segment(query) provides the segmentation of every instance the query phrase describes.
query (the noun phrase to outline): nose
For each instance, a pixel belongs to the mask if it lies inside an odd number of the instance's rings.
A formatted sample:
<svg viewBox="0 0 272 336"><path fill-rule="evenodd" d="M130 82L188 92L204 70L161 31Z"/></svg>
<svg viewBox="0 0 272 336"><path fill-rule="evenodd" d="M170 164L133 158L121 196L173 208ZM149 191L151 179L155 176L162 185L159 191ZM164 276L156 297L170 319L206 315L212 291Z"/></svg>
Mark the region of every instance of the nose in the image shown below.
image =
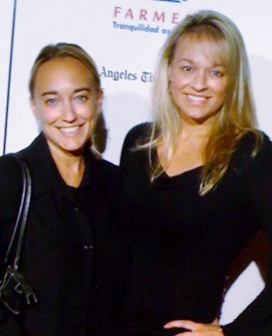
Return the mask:
<svg viewBox="0 0 272 336"><path fill-rule="evenodd" d="M76 112L73 105L71 101L68 100L63 104L62 119L65 121L70 123L74 121L76 118L77 117Z"/></svg>
<svg viewBox="0 0 272 336"><path fill-rule="evenodd" d="M196 91L201 91L207 88L207 80L205 72L201 71L197 71L194 75L191 85Z"/></svg>

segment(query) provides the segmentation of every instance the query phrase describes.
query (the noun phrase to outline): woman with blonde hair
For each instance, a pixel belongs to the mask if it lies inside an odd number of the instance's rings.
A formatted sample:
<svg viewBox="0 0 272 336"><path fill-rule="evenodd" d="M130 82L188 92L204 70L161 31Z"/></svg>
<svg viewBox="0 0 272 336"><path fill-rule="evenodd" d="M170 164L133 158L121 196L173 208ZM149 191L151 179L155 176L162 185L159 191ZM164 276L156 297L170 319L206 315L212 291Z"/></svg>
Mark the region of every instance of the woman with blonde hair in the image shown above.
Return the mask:
<svg viewBox="0 0 272 336"><path fill-rule="evenodd" d="M251 91L249 66L243 38L234 23L227 17L214 11L202 10L188 16L175 27L163 46L155 76L153 91L153 122L139 125L132 129L126 137L121 158L121 166L123 171L122 202L125 215L124 227L132 249L133 259L124 320L123 335L145 336L181 335L188 336L219 336L270 335L272 331L265 322L272 318L271 303L266 298L269 286L264 292L234 323L221 327L217 323L224 294L224 286L230 264L257 230L264 228L271 242L272 238L272 146L267 136L258 130L253 99Z"/></svg>
<svg viewBox="0 0 272 336"><path fill-rule="evenodd" d="M29 146L18 152L29 168L33 187L20 262L20 270L36 294L37 301L32 305L24 305L19 315L7 309L7 303L0 294L0 335L5 336L89 336L113 336L117 331L122 307L127 249L120 236L114 213L117 190L119 186L119 171L117 167L101 158L98 154L94 141L97 121L101 113L101 106L103 97L99 75L93 59L78 45L67 43L59 43L55 45L47 45L41 50L32 67L29 86L31 107L40 129L40 133ZM3 259L14 229L22 191L22 176L19 165L13 155L6 154L0 158L0 248L1 252L0 269L2 279L6 266Z"/></svg>

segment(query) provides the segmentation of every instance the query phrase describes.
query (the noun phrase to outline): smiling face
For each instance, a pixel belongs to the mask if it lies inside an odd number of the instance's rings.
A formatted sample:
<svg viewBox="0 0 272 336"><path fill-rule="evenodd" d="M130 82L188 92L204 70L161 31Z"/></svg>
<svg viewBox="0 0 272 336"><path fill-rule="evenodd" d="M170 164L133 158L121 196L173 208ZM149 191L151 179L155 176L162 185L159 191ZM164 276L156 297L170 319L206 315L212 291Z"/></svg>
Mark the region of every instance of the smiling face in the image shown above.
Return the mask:
<svg viewBox="0 0 272 336"><path fill-rule="evenodd" d="M47 140L51 152L56 153L56 152L71 155L81 155L85 145L91 137L100 108L102 98L93 85L92 75L85 65L76 59L69 57L63 58L55 58L40 65L35 76L35 85L33 95L31 98L31 107Z"/></svg>
<svg viewBox="0 0 272 336"><path fill-rule="evenodd" d="M169 67L169 88L174 104L178 108L182 122L190 124L203 124L211 123L216 115L220 110L226 100L229 80L226 67L223 63L218 50L218 46L204 37L182 37L178 43Z"/></svg>

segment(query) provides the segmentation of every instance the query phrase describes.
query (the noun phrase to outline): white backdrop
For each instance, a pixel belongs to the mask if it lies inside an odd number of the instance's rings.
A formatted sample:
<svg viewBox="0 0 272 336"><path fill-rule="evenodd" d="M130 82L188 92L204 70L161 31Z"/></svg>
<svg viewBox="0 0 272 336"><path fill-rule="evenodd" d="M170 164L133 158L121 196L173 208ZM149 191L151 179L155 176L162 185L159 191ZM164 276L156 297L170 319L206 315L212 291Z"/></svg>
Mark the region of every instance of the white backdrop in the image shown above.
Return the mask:
<svg viewBox="0 0 272 336"><path fill-rule="evenodd" d="M48 43L67 42L80 44L96 60L105 93L104 114L108 130L108 142L104 157L110 161L118 164L122 144L125 134L133 125L150 119L149 94L154 67L158 52L168 33L177 22L187 14L198 9L211 9L219 11L227 15L236 23L245 39L250 61L260 128L271 136L272 132L271 103L270 104L272 69L272 0L182 0L170 1L142 0L17 0L9 105L7 106L8 77L14 0L0 0L0 34L1 38L0 67L0 146L3 147L6 110L8 113L8 121L6 145L6 152L16 151L28 145L37 134L37 127L28 104L28 81L30 69L40 49ZM231 288L226 298L223 308L222 322L230 321L255 297L264 285L253 262Z"/></svg>

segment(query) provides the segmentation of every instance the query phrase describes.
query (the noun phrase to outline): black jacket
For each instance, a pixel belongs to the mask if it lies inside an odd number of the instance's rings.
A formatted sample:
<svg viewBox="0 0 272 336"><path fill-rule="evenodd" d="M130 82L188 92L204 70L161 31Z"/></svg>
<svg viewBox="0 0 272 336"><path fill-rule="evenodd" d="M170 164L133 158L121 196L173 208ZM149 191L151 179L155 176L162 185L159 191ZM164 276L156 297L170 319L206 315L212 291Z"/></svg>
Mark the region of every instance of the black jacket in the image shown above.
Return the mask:
<svg viewBox="0 0 272 336"><path fill-rule="evenodd" d="M77 188L68 187L61 177L52 158L45 137L41 134L30 146L21 152L30 169L33 186L33 191L28 219L20 270L35 290L39 301L35 307L31 307L18 318L13 316L0 305L0 335L16 336L20 335L37 336L62 336L113 335L118 332L118 325L122 306L128 253L120 232L114 219L114 206L117 199L118 176L119 172L117 167L103 160L95 159L88 148L85 153L86 167L81 185ZM14 227L20 201L22 184L20 167L12 156L7 155L0 158L0 230L1 276L3 272L3 258Z"/></svg>

